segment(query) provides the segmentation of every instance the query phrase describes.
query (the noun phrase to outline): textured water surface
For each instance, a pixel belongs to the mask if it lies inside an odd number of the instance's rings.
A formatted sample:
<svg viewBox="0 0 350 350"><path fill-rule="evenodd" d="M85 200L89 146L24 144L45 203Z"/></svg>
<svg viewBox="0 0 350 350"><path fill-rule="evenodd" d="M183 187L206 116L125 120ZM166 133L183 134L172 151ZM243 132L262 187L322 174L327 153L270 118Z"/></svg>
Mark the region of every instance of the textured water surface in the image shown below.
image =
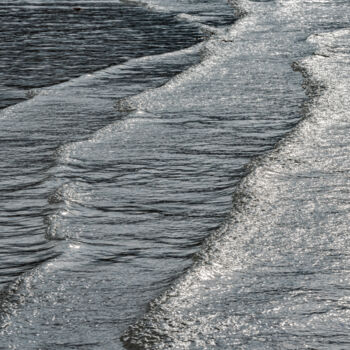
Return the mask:
<svg viewBox="0 0 350 350"><path fill-rule="evenodd" d="M1 267L1 349L210 349L296 349L345 349L349 346L348 165L347 155L349 54L348 3L344 1L178 1L100 2L9 2L0 6L1 23L9 29L0 33L6 48L0 55L2 94L0 115Z"/></svg>

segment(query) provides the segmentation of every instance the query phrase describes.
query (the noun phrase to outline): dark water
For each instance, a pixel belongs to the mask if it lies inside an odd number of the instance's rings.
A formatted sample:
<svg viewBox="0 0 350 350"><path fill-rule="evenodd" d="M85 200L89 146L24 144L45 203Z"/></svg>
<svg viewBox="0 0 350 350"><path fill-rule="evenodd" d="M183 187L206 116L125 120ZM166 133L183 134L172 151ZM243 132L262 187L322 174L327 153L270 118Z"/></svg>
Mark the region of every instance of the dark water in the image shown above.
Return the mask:
<svg viewBox="0 0 350 350"><path fill-rule="evenodd" d="M44 87L59 83L89 72L93 72L106 67L119 64L132 58L178 50L187 46L191 46L200 40L202 34L195 28L185 23L177 21L171 14L157 14L147 11L139 6L121 5L115 2L106 2L102 1L86 2L52 1L30 2L10 1L0 4L0 39L2 43L1 47L0 68L1 91L2 95L0 108L20 101L25 98L28 89Z"/></svg>
<svg viewBox="0 0 350 350"><path fill-rule="evenodd" d="M150 0L142 2L100 2L14 1L0 4L2 50L0 55L1 103L0 121L1 213L0 221L1 349L119 349L125 348L166 349L312 349L346 349L349 345L349 315L348 160L349 56L348 3L344 1L261 1L224 2Z"/></svg>

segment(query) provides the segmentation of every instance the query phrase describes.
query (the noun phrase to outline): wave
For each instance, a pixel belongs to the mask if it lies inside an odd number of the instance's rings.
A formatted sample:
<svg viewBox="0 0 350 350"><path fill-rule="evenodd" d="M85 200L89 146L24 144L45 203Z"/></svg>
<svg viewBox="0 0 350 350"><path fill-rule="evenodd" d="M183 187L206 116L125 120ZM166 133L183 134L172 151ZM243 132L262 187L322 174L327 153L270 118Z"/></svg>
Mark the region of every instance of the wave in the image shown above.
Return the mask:
<svg viewBox="0 0 350 350"><path fill-rule="evenodd" d="M33 168L33 175L41 179L39 193L40 201L35 202L41 212L34 218L39 222L37 236L55 252L48 259L39 261L35 268L28 265L29 271L14 279L1 295L2 320L4 344L21 344L24 338L13 339L12 334L22 327L30 331L40 317L46 320L49 304L56 305L58 298L65 299L70 295L70 301L77 301L70 286L77 282L80 274L69 275L70 270L78 269L85 270L82 266L87 261L99 261L101 264L113 259L113 255L122 248L109 237L96 237L96 227L109 216L105 214L110 210L111 203L92 203L89 197L92 191L89 181L88 169L79 168L79 159L74 159L74 154L80 153L81 158L86 157L84 151L94 144L108 142L108 135L126 137L120 130L123 125L129 130L132 123L140 124L147 119L146 114L138 111L133 119L130 115L124 120L123 112L117 111L114 106L116 100L165 83L172 76L177 74L188 66L198 62L199 46L160 55L153 55L127 61L123 64L81 76L60 84L34 91L31 99L1 111L3 131L18 135L19 143L18 149L11 144L11 151L17 150L16 161L26 160L30 165L29 170ZM127 243L127 256L137 255L135 243ZM32 146L27 152L22 152L21 137ZM29 231L22 227L29 240L34 240ZM40 302L42 312L32 312ZM89 230L89 217L96 226ZM45 163L44 168L36 172L40 163ZM18 192L17 204L24 200ZM24 178L16 179L12 177L12 182L20 182ZM58 308L54 313L57 317L62 312ZM28 202L34 197L28 193ZM98 155L100 149L91 151ZM117 220L120 215L114 214Z"/></svg>
<svg viewBox="0 0 350 350"><path fill-rule="evenodd" d="M7 201L3 206L4 215L10 222L2 223L6 228L6 234L1 234L1 239L6 249L2 253L2 259L7 260L3 265L0 281L4 287L0 296L1 323L5 330L16 326L15 314L20 305L24 310L26 301L33 300L32 291L37 289L36 283L53 265L58 269L64 265L71 266L71 252L76 250L76 239L80 230L75 231L68 221L81 214L89 198L83 193L84 183L71 178L62 156L74 144L73 140L87 140L97 129L96 138L103 127L123 117L114 107L115 100L161 84L186 67L198 61L197 55L198 47L190 48L130 59L125 62L54 85L44 88L29 90L27 100L3 109L0 113L3 145L2 150L3 169L2 194ZM12 161L19 166L22 164L24 168L19 170L16 166L9 166ZM177 33L176 41L181 36ZM157 71L149 70L150 66Z"/></svg>
<svg viewBox="0 0 350 350"><path fill-rule="evenodd" d="M75 156L82 148L86 153L86 148L93 147L93 144L104 143L110 138L115 138L117 133L129 131L133 124L147 122L147 117L158 118L157 116L132 104L134 99L145 99L144 96L155 91L164 91L169 87L173 89L180 86L188 79L193 80L194 72L198 67L202 72L207 68L204 62L209 55L208 39L189 48L157 55L147 56L130 60L126 63L119 66L113 66L94 73L89 73L40 91L43 95L59 95L68 88L71 95L75 89L79 89L83 86L88 87L94 85L93 90L100 90L99 82L104 83L106 79L111 79L111 76L120 74L124 76L124 70L131 71L137 66L142 65L148 66L151 61L154 66L158 64L164 65L171 64L177 61L191 61L188 68L170 78L159 86L140 89L140 86L133 86L129 80L130 86L124 91L120 91L121 96L116 96L114 91L111 87L109 95L105 90L104 94L116 99L115 108L122 114L121 119L116 121L97 131L85 140L66 144L57 150L57 166L50 171L54 176L65 173L64 180L60 179L61 184L49 198L49 202L55 202L59 198L59 209L49 216L46 221L47 225L46 238L50 240L78 239L77 235L71 235L72 227L65 227L64 222L69 221L70 213L69 208L72 202L76 202L77 198L72 196L72 190L78 197L80 193L73 189L77 184L69 180L70 166L74 165L78 167L76 159L82 156ZM209 30L215 41L226 31L217 29L201 23L202 30ZM180 20L188 20L195 23L204 17L197 17L182 13L177 16ZM148 10L157 11L161 9L156 6L147 6ZM145 2L129 1L121 1L136 4L143 6ZM131 93L133 88L144 91L138 93ZM227 18L236 20L237 16L227 16ZM169 12L169 6L160 10ZM199 61L194 57L200 56ZM217 20L216 16L210 20ZM62 192L63 188L68 190Z"/></svg>

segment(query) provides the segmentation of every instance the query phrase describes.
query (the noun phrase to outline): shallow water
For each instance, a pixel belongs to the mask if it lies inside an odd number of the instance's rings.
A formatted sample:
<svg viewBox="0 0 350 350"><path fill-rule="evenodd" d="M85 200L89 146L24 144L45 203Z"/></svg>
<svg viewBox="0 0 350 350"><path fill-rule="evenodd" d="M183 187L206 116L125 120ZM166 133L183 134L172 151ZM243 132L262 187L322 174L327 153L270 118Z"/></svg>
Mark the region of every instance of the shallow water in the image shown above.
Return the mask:
<svg viewBox="0 0 350 350"><path fill-rule="evenodd" d="M234 2L231 6L224 2L181 1L177 3L152 0L142 2L79 2L80 11L73 10L71 3L15 2L3 6L1 14L16 34L17 9L26 20L34 49L27 51L20 29L17 42L3 56L1 73L14 83L2 85L4 107L27 98L27 100L0 111L2 216L1 220L2 344L2 349L118 349L137 346L148 349L277 348L346 348L349 342L347 224L348 208L347 183L348 29L348 3L341 1ZM35 33L37 18L48 24ZM63 28L65 41L57 40L57 28ZM52 42L61 54L51 55ZM17 65L8 65L22 51ZM44 64L37 61L38 52L44 57Z"/></svg>

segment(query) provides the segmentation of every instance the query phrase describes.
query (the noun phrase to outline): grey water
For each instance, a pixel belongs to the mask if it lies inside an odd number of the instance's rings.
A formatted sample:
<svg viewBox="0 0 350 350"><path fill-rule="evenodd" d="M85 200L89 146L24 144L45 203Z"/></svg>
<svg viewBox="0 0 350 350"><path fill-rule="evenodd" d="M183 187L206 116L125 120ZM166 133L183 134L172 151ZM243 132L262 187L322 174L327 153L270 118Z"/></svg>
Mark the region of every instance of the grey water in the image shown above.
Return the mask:
<svg viewBox="0 0 350 350"><path fill-rule="evenodd" d="M0 245L0 349L348 349L350 341L349 234L349 138L349 3L345 1L222 1L159 0L131 1L26 1L5 1L0 4L1 31L0 78L0 190L1 196Z"/></svg>

